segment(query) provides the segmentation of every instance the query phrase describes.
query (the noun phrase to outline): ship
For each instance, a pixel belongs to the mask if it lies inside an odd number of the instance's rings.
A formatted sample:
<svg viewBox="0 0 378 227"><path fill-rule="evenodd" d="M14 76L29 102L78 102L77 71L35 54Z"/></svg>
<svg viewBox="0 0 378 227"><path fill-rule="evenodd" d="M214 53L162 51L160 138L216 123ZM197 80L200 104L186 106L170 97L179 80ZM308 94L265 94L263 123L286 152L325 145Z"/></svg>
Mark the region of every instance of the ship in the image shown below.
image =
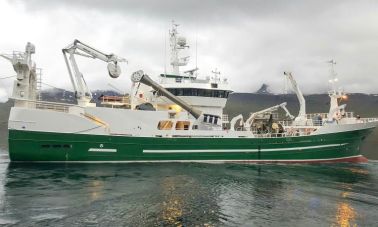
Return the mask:
<svg viewBox="0 0 378 227"><path fill-rule="evenodd" d="M127 97L101 97L103 106L96 104L76 61L78 56L100 60L106 62L109 76L117 80L121 73L120 64L125 64L127 60L114 54L106 54L78 40L63 49L64 58L77 103L73 104L43 101L38 94L40 89L40 71L31 57L35 52L35 46L28 42L24 51L0 55L12 63L17 76L14 82L12 97L15 106L11 108L8 124L9 138L9 155L11 162L120 163L149 162L195 162L218 163L232 162L243 163L307 163L366 162L367 160L361 153L360 145L378 124L378 118L363 118L345 110L346 104L340 105L340 101L346 94L335 88L329 92L330 108L328 113L306 113L305 99L291 72L284 73L300 103L300 109L297 116L292 115L283 103L252 113L248 116L239 115L230 119L223 113L229 94L233 92L226 78L216 69L207 76L200 76L197 66L189 70L182 71L180 67L187 66L190 56L182 55L189 47L185 38L178 33L178 25L173 23L169 31L170 53L169 72L165 71L153 78L141 69L131 74L132 88Z"/></svg>

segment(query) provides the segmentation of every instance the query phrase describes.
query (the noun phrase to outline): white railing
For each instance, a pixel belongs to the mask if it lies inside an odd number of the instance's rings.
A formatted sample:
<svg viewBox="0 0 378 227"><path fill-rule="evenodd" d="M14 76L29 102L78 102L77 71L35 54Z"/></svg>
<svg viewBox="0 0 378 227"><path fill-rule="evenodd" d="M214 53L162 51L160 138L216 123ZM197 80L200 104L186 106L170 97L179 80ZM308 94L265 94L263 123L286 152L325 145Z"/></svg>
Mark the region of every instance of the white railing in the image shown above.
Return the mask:
<svg viewBox="0 0 378 227"><path fill-rule="evenodd" d="M374 122L378 122L378 118L360 118L359 120L364 123Z"/></svg>
<svg viewBox="0 0 378 227"><path fill-rule="evenodd" d="M35 100L15 99L16 103L15 106L25 106L29 108L36 109L50 110L60 112L69 112L69 108L73 106L75 106L75 104L61 103L51 102Z"/></svg>
<svg viewBox="0 0 378 227"><path fill-rule="evenodd" d="M69 109L70 105L54 103L51 103L39 101L40 102L36 102L36 109L50 110L60 112L69 112Z"/></svg>
<svg viewBox="0 0 378 227"><path fill-rule="evenodd" d="M311 134L311 131L294 131L290 132L276 133L259 133L256 131L252 131L255 137L260 138L272 138L289 137L295 137L309 135Z"/></svg>
<svg viewBox="0 0 378 227"><path fill-rule="evenodd" d="M306 114L306 118L308 119L312 119L316 118L320 116L323 119L327 119L328 117L328 113L309 113L311 114ZM345 115L342 117L349 118L354 118L354 112L345 112Z"/></svg>
<svg viewBox="0 0 378 227"><path fill-rule="evenodd" d="M293 126L320 126L324 125L325 121L326 120L315 120L309 119L303 124L299 124L299 123L296 125L294 121L279 121L278 123L285 127Z"/></svg>

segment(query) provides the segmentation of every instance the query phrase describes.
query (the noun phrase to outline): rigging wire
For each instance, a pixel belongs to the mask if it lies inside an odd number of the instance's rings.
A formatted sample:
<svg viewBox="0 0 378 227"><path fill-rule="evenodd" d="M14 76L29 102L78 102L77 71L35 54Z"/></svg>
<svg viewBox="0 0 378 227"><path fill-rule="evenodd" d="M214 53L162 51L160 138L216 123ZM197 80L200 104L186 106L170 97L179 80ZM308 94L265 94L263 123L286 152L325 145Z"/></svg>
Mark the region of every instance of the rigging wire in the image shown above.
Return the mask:
<svg viewBox="0 0 378 227"><path fill-rule="evenodd" d="M63 90L71 92L73 92L73 91L61 88L55 86L42 82L41 83L43 84L56 89Z"/></svg>
<svg viewBox="0 0 378 227"><path fill-rule="evenodd" d="M12 78L17 76L18 75L14 75L12 76L0 77L0 80Z"/></svg>

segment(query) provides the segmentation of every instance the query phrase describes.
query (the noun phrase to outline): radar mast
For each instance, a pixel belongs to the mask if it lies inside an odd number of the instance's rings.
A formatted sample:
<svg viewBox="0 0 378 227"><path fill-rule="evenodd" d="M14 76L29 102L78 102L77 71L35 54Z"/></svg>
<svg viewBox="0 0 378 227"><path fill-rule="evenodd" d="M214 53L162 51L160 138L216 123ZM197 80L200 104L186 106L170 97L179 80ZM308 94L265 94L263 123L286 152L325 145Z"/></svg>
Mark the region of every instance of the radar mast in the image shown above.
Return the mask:
<svg viewBox="0 0 378 227"><path fill-rule="evenodd" d="M169 32L170 36L170 40L171 58L172 73L175 75L180 75L180 72L179 67L181 66L185 66L188 64L190 56L180 57L179 54L180 51L190 47L186 44L186 38L181 36L178 36L179 32L178 34L177 27L180 26L173 21L172 22L172 28Z"/></svg>

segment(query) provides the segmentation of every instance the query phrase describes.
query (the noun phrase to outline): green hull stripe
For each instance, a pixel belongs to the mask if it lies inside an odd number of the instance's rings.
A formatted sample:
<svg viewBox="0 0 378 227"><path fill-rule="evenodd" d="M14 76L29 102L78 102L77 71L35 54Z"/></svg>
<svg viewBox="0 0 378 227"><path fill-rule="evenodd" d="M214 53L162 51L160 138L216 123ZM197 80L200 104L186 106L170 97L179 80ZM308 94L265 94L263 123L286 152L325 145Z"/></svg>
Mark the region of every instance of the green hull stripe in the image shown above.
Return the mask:
<svg viewBox="0 0 378 227"><path fill-rule="evenodd" d="M95 148L91 148L87 151L92 152L117 152L117 149L109 149Z"/></svg>
<svg viewBox="0 0 378 227"><path fill-rule="evenodd" d="M259 149L229 149L221 150L217 149L209 150L211 149L205 150L195 149L197 150L143 150L143 153L162 153L160 154L169 153L219 153L240 152L249 152L247 153L255 152L259 152ZM348 144L349 143L345 143L341 144L337 144L321 145L315 146L299 147L285 148L265 149L260 149L261 152L280 151L289 151L298 150L315 149L320 148L333 147L344 146Z"/></svg>

